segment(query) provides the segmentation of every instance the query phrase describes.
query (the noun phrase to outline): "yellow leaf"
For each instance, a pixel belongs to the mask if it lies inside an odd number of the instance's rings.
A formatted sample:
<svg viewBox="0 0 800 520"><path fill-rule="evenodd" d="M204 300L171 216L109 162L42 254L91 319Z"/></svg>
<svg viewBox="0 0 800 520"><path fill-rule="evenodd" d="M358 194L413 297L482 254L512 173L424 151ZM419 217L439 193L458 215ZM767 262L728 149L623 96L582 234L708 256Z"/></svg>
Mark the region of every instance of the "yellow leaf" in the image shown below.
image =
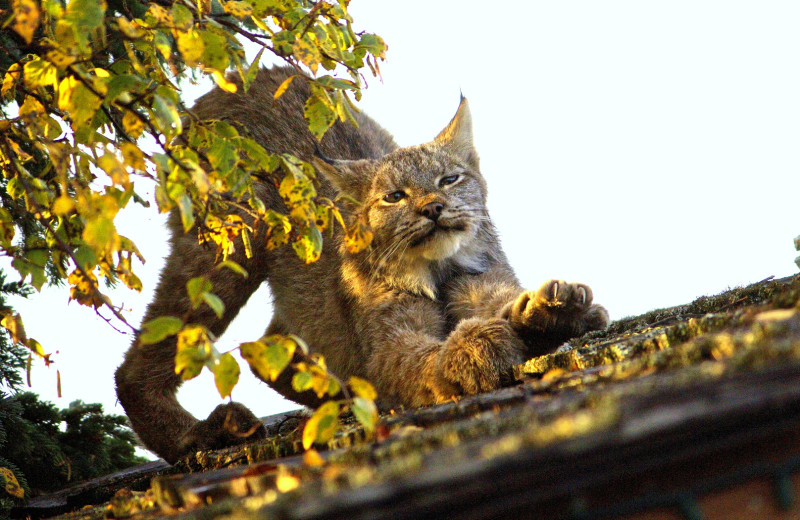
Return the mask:
<svg viewBox="0 0 800 520"><path fill-rule="evenodd" d="M223 6L225 11L235 17L240 19L244 19L252 14L253 10L252 6L246 2L234 0L232 1L225 2Z"/></svg>
<svg viewBox="0 0 800 520"><path fill-rule="evenodd" d="M51 86L55 86L57 82L57 68L51 63L38 57L36 57L24 65L24 81L27 86L33 88Z"/></svg>
<svg viewBox="0 0 800 520"><path fill-rule="evenodd" d="M15 84L20 79L22 70L19 63L14 63L9 67L7 72L4 77L2 85L0 89L0 95L5 96L11 89Z"/></svg>
<svg viewBox="0 0 800 520"><path fill-rule="evenodd" d="M91 120L102 103L102 99L96 95L79 80L74 76L67 76L60 82L59 87L58 105L60 109L68 112L74 128L78 129Z"/></svg>
<svg viewBox="0 0 800 520"><path fill-rule="evenodd" d="M4 247L11 247L11 243L15 235L16 231L13 218L9 212L4 208L0 207L0 243L2 243Z"/></svg>
<svg viewBox="0 0 800 520"><path fill-rule="evenodd" d="M122 122L124 130L131 138L136 139L143 133L144 128L144 124L137 115L130 111L126 111L123 117Z"/></svg>
<svg viewBox="0 0 800 520"><path fill-rule="evenodd" d="M56 68L63 71L67 67L76 61L77 57L68 54L59 48L55 48L48 51L45 55L48 61L49 61L56 66Z"/></svg>
<svg viewBox="0 0 800 520"><path fill-rule="evenodd" d="M97 279L93 272L87 270L85 277L81 271L76 269L68 276L68 282L71 286L70 291L70 299L78 302L79 304L96 308L102 306L105 302L103 295L99 292L97 284Z"/></svg>
<svg viewBox="0 0 800 520"><path fill-rule="evenodd" d="M39 115L44 114L45 110L42 104L32 96L26 96L24 101L22 105L19 110L19 115L24 118L31 120L35 120Z"/></svg>
<svg viewBox="0 0 800 520"><path fill-rule="evenodd" d="M278 335L272 335L260 341L244 343L240 345L240 354L257 373L262 379L266 380L275 381L292 360L296 345L291 339Z"/></svg>
<svg viewBox="0 0 800 520"><path fill-rule="evenodd" d="M146 14L154 17L156 21L160 24L167 26L172 26L172 18L170 13L163 7L159 5L151 3Z"/></svg>
<svg viewBox="0 0 800 520"><path fill-rule="evenodd" d="M12 4L13 7L14 19L13 29L29 44L32 42L35 30L38 28L40 19L40 12L36 2L33 0L14 0Z"/></svg>
<svg viewBox="0 0 800 520"><path fill-rule="evenodd" d="M348 381L348 385L355 394L360 397L373 401L377 398L377 393L370 382L356 376L351 376Z"/></svg>
<svg viewBox="0 0 800 520"><path fill-rule="evenodd" d="M292 48L293 54L311 70L312 74L316 75L317 69L323 58L319 48L316 43L317 41L313 33L306 32L302 37L295 40Z"/></svg>
<svg viewBox="0 0 800 520"><path fill-rule="evenodd" d="M319 407L308 421L304 429L302 437L303 447L308 450L315 443L326 443L332 438L337 429L338 425L339 404L334 401L328 401Z"/></svg>
<svg viewBox="0 0 800 520"><path fill-rule="evenodd" d="M276 480L276 487L279 492L283 493L291 491L295 489L300 486L300 481L297 477L287 473L281 472L278 476Z"/></svg>
<svg viewBox="0 0 800 520"><path fill-rule="evenodd" d="M24 343L27 341L27 337L24 328L20 315L15 313L16 314L9 314L3 317L0 321L0 325L7 329L11 335L13 343Z"/></svg>
<svg viewBox="0 0 800 520"><path fill-rule="evenodd" d="M67 215L73 211L75 207L75 203L69 196L65 195L60 195L54 202L51 208L51 212L56 215L61 216Z"/></svg>
<svg viewBox="0 0 800 520"><path fill-rule="evenodd" d="M296 76L292 75L282 82L280 86L276 90L274 94L274 99L277 99L285 93L292 81Z"/></svg>
<svg viewBox="0 0 800 520"><path fill-rule="evenodd" d="M304 465L312 467L316 467L324 465L324 460L316 450L312 448L304 452L303 457L303 461Z"/></svg>
<svg viewBox="0 0 800 520"><path fill-rule="evenodd" d="M298 257L308 264L317 261L321 255L322 247L322 237L320 231L312 225L298 234L297 238L292 245Z"/></svg>
<svg viewBox="0 0 800 520"><path fill-rule="evenodd" d="M144 171L146 167L143 153L135 143L124 142L120 147L125 164L138 171Z"/></svg>
<svg viewBox="0 0 800 520"><path fill-rule="evenodd" d="M205 49L205 44L199 32L193 28L185 32L179 32L177 38L177 47L187 65L194 67L198 65Z"/></svg>
<svg viewBox="0 0 800 520"><path fill-rule="evenodd" d="M330 207L323 205L316 205L316 209L315 222L316 226L321 232L325 231L328 227L330 223L331 215Z"/></svg>
<svg viewBox="0 0 800 520"><path fill-rule="evenodd" d="M236 93L238 88L236 84L227 80L224 74L218 70L215 69L210 72L212 72L212 76L214 80L218 87L227 92L232 93Z"/></svg>
<svg viewBox="0 0 800 520"><path fill-rule="evenodd" d="M140 27L138 22L131 22L125 17L121 16L116 19L119 30L128 38L133 39L137 39L142 37L143 35L139 28Z"/></svg>
<svg viewBox="0 0 800 520"><path fill-rule="evenodd" d="M373 235L370 229L359 219L347 232L345 238L345 245L350 253L357 253L368 247L372 240Z"/></svg>
<svg viewBox="0 0 800 520"><path fill-rule="evenodd" d="M127 188L131 185L128 173L124 165L118 160L116 156L110 153L106 153L97 160L97 165L108 174L114 184Z"/></svg>
<svg viewBox="0 0 800 520"><path fill-rule="evenodd" d="M203 365L212 357L211 345L207 331L204 327L197 325L188 325L178 333L177 348L175 359L175 373L181 375L182 379L187 380L196 377L201 372Z"/></svg>
<svg viewBox="0 0 800 520"><path fill-rule="evenodd" d="M264 216L264 220L268 226L266 236L266 248L270 250L285 244L288 242L290 232L292 228L290 220L285 216L269 209Z"/></svg>
<svg viewBox="0 0 800 520"><path fill-rule="evenodd" d="M120 243L120 238L111 219L101 216L95 216L87 221L83 234L83 240L98 253L109 254L118 250Z"/></svg>
<svg viewBox="0 0 800 520"><path fill-rule="evenodd" d="M0 467L0 477L2 477L5 483L4 488L6 492L12 496L20 499L24 498L24 491L20 485L13 472L9 469L4 467Z"/></svg>

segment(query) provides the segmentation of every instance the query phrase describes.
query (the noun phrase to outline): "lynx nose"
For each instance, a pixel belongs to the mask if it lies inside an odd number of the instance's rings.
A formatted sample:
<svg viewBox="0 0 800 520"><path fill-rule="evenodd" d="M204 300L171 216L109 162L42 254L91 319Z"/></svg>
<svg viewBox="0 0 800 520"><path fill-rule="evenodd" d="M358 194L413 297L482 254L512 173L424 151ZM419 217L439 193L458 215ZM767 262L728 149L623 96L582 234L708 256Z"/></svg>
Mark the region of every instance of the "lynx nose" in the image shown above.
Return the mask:
<svg viewBox="0 0 800 520"><path fill-rule="evenodd" d="M440 202L431 202L424 205L420 210L421 214L426 217L436 222L441 215L444 208L444 204Z"/></svg>

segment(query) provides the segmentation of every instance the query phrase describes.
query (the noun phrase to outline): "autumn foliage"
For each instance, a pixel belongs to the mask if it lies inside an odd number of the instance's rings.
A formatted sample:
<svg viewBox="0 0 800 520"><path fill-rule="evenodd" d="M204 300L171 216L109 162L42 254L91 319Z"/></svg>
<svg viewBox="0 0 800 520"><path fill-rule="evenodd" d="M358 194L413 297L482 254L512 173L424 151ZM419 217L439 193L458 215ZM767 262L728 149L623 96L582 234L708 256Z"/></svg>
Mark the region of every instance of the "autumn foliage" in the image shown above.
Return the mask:
<svg viewBox="0 0 800 520"><path fill-rule="evenodd" d="M370 232L360 227L347 229L334 201L317 197L314 166L289 155L270 153L226 122L195 121L180 99L183 80L208 75L223 90L237 90L225 74L232 69L248 90L265 52L299 70L275 92L278 98L293 81L308 81L311 93L303 111L312 133L319 140L336 120L354 122L352 101L360 99L365 70L377 75L386 47L380 36L354 31L347 1L269 0L162 0L157 2L84 0L16 0L0 5L3 23L0 33L1 116L0 123L0 248L20 277L38 290L47 283L67 282L72 300L94 309L117 327L135 329L101 288L110 281L140 292L143 284L135 272L142 258L133 237L121 236L114 222L118 214L134 204L180 215L184 230L216 250L220 267L247 276L243 268L228 258L234 248L291 246L302 260L313 263L320 255L324 231L331 226L344 226L348 248L367 248ZM201 326L184 323L181 317L164 316L143 324L140 341L154 342L177 335L176 373L188 380L206 367L214 372L221 397L227 397L238 380L239 366L231 352L239 348L241 357L270 379L287 366L296 349L308 353L299 337L267 337L218 353L212 333ZM327 439L342 407L349 407L369 430L375 423L374 392L366 382L348 382L357 394L319 410L306 445ZM333 387L345 384L327 371L323 359L306 354L295 378L295 388L334 396ZM33 359L49 360L48 350L25 332L22 317L6 309L1 321L17 344L28 348ZM202 277L191 280L185 287L194 307L205 305L220 315L225 309L210 282ZM256 182L275 182L290 211L286 215L267 210L253 188ZM245 61L244 43L259 50L252 61ZM145 189L154 192L153 201L144 196ZM231 212L249 215L249 223Z"/></svg>

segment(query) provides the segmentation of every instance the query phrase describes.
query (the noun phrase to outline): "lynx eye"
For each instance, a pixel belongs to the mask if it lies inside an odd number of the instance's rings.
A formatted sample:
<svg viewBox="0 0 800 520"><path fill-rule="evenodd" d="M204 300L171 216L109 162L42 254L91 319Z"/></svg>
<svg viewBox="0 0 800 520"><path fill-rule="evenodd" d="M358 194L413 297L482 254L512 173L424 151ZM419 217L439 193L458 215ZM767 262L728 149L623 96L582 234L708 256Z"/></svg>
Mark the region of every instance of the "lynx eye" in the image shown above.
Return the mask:
<svg viewBox="0 0 800 520"><path fill-rule="evenodd" d="M383 198L384 201L390 203L396 203L406 197L406 193L400 190L393 192L386 195Z"/></svg>
<svg viewBox="0 0 800 520"><path fill-rule="evenodd" d="M458 174L454 174L442 178L439 182L439 186L442 187L455 183L460 177L460 175Z"/></svg>

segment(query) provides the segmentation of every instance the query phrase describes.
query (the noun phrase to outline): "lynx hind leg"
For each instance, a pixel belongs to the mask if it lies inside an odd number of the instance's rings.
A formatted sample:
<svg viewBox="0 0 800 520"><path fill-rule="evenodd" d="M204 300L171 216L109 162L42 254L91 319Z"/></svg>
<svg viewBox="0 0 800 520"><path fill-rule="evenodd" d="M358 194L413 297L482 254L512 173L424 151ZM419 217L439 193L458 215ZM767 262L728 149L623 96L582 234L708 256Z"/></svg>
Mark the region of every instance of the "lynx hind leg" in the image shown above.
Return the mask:
<svg viewBox="0 0 800 520"><path fill-rule="evenodd" d="M181 437L178 443L178 452L183 453L219 449L252 441L265 438L267 434L264 424L246 407L240 403L232 402L215 407L208 418L197 422Z"/></svg>
<svg viewBox="0 0 800 520"><path fill-rule="evenodd" d="M510 382L512 367L524 361L525 346L511 328L506 320L497 318L489 319L474 318L461 321L444 343L438 357L438 366L432 386L436 400L441 402L455 395L467 395L494 390Z"/></svg>
<svg viewBox="0 0 800 520"><path fill-rule="evenodd" d="M570 283L560 280L549 280L536 291L525 291L502 311L502 316L507 318L512 327L527 343L532 355L538 355L548 352L567 340L592 330L599 330L605 328L609 321L608 313L604 307L593 303L592 290L584 284Z"/></svg>

